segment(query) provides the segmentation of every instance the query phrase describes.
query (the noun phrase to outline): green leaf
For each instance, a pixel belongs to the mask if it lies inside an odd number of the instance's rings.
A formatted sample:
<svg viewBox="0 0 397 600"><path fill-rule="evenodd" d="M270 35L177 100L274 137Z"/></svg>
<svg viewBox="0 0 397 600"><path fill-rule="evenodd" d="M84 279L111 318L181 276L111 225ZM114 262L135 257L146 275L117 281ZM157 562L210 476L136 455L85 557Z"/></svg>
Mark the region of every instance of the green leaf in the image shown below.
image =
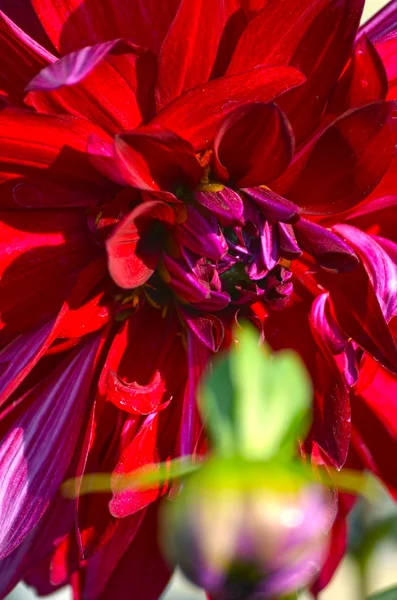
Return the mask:
<svg viewBox="0 0 397 600"><path fill-rule="evenodd" d="M388 589L381 592L376 593L368 597L368 600L397 600L397 586Z"/></svg>
<svg viewBox="0 0 397 600"><path fill-rule="evenodd" d="M281 351L273 355L265 344L260 346L256 330L250 325L245 324L243 328L235 331L237 342L228 355L215 361L213 370L204 383L201 396L203 409L217 452L224 456L237 454L253 460L268 460L276 455L286 457L292 456L295 451L297 438L305 436L310 425L311 383L305 368L299 356L291 351Z"/></svg>

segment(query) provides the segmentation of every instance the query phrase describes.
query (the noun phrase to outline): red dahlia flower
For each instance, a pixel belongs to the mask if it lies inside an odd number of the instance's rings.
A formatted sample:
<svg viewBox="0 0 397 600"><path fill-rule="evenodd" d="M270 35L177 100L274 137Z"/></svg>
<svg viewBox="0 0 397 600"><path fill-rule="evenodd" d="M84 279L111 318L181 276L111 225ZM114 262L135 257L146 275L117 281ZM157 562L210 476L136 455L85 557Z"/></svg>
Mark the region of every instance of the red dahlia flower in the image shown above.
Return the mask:
<svg viewBox="0 0 397 600"><path fill-rule="evenodd" d="M397 312L397 227L396 92L397 4L395 0L368 24L358 31L364 0L48 0L0 0L1 103L0 120L0 390L1 412L0 595L4 597L23 577L42 593L70 582L78 599L157 598L170 576L156 544L157 499L168 492L168 486L143 492L133 490L81 497L74 503L61 498L58 489L65 477L112 470L114 479L136 468L196 451L203 443L195 402L195 383L214 352L229 341L231 324L242 315L255 321L273 348L293 347L303 356L315 383L314 424L305 448L319 462L369 468L381 476L397 498L397 474L392 457L397 447L397 352L394 323ZM317 587L325 584L343 546L343 520L336 520L333 558Z"/></svg>

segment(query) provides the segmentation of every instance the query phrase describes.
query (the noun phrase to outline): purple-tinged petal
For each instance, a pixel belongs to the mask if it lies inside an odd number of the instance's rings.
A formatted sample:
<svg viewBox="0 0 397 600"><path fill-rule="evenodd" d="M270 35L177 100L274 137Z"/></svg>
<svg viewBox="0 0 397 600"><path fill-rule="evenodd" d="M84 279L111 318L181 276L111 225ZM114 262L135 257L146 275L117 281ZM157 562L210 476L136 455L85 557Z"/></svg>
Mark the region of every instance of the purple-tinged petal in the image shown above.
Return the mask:
<svg viewBox="0 0 397 600"><path fill-rule="evenodd" d="M224 226L234 225L243 223L243 217L244 207L243 202L239 194L230 188L224 187L223 189L216 191L210 191L196 192L195 195L197 202L209 210L213 215L217 217L220 223Z"/></svg>
<svg viewBox="0 0 397 600"><path fill-rule="evenodd" d="M358 36L360 38L365 35L371 39L376 40L396 30L397 8L397 0L391 0L367 22L360 28Z"/></svg>
<svg viewBox="0 0 397 600"><path fill-rule="evenodd" d="M302 255L302 251L299 246L297 242L293 227L290 225L282 223L278 223L279 243L279 247L280 255L284 258L288 260L292 260L298 258Z"/></svg>
<svg viewBox="0 0 397 600"><path fill-rule="evenodd" d="M325 269L335 272L342 272L349 271L358 266L359 261L353 249L340 237L331 231L321 226L306 220L302 219L294 225L294 230L300 247L314 257L317 262Z"/></svg>
<svg viewBox="0 0 397 600"><path fill-rule="evenodd" d="M211 354L210 350L198 338L189 328L187 334L188 374L188 379L184 394L180 433L180 452L181 456L188 456L194 453L200 427L200 419L198 411L198 404L196 395L199 381L209 361Z"/></svg>
<svg viewBox="0 0 397 600"><path fill-rule="evenodd" d="M214 315L210 314L203 315L185 307L181 306L179 309L189 329L198 339L203 344L212 352L217 352L222 344L224 337L224 327L222 321Z"/></svg>
<svg viewBox="0 0 397 600"><path fill-rule="evenodd" d="M0 448L0 470L2 474L0 525L0 558L6 557L22 542L41 518L58 489L68 469L73 456L87 407L87 402L93 374L99 339L93 338L78 348L69 359L60 365L43 383L38 385L25 397L23 402L2 421L2 442Z"/></svg>
<svg viewBox="0 0 397 600"><path fill-rule="evenodd" d="M329 305L329 294L325 293L317 297L314 301L312 307L312 319L315 321L317 329L321 330L321 335L327 346L333 354L338 354L344 351L348 342L348 338L344 332L340 328L333 317Z"/></svg>
<svg viewBox="0 0 397 600"><path fill-rule="evenodd" d="M271 270L277 263L279 259L278 245L277 241L277 237L275 234L274 226L271 225L266 221L263 226L260 236L261 258L262 256L263 263L267 270Z"/></svg>
<svg viewBox="0 0 397 600"><path fill-rule="evenodd" d="M64 308L61 312L57 320L53 320L43 325L17 337L0 352L0 405L4 403L23 380L47 350L55 338L66 309Z"/></svg>
<svg viewBox="0 0 397 600"><path fill-rule="evenodd" d="M228 247L222 232L216 219L211 216L207 217L203 217L197 209L190 205L187 208L187 219L175 229L175 236L179 243L184 245L190 250L200 256L204 256L209 259L217 262L227 253Z"/></svg>
<svg viewBox="0 0 397 600"><path fill-rule="evenodd" d="M88 46L80 50L71 53L61 58L42 70L26 87L26 91L53 91L65 85L75 85L81 81L110 53L117 51L119 45L129 45L121 40L114 40L93 46Z"/></svg>
<svg viewBox="0 0 397 600"><path fill-rule="evenodd" d="M394 249L394 257L389 255L387 249L380 244L377 239L354 227L347 225L337 225L333 229L346 239L359 256L367 272L383 312L386 321L389 322L397 313L397 265L395 260L397 257L397 246L393 243L389 241L391 253Z"/></svg>
<svg viewBox="0 0 397 600"><path fill-rule="evenodd" d="M245 188L241 190L252 199L260 209L268 221L275 222L293 223L299 219L299 210L298 206L269 189L265 187L255 187L253 188Z"/></svg>

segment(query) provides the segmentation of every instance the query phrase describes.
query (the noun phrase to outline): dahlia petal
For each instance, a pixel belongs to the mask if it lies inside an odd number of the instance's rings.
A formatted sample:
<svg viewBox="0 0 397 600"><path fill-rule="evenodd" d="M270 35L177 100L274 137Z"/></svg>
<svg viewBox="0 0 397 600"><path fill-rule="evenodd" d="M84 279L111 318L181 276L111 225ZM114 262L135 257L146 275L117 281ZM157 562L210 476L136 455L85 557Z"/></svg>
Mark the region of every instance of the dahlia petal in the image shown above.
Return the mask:
<svg viewBox="0 0 397 600"><path fill-rule="evenodd" d="M214 165L215 171L221 180L230 179L239 187L249 187L264 184L279 176L287 167L292 158L294 150L294 139L292 130L285 116L276 104L251 103L240 106L226 115L220 123L214 138Z"/></svg>
<svg viewBox="0 0 397 600"><path fill-rule="evenodd" d="M278 232L280 255L288 260L292 260L302 255L302 252L297 242L295 234L292 226L282 223L278 223Z"/></svg>
<svg viewBox="0 0 397 600"><path fill-rule="evenodd" d="M325 293L317 297L314 301L312 307L312 318L316 324L316 328L320 331L322 337L326 343L327 347L331 350L333 354L339 354L345 350L348 340L347 336L340 329L330 313L329 302L329 295Z"/></svg>
<svg viewBox="0 0 397 600"><path fill-rule="evenodd" d="M368 21L360 28L359 36L367 36L372 40L376 40L394 31L396 27L397 7L397 0L391 0Z"/></svg>
<svg viewBox="0 0 397 600"><path fill-rule="evenodd" d="M363 36L356 44L350 64L340 79L327 107L327 111L332 114L340 114L352 108L355 108L373 102L386 99L388 88L388 79L385 67L376 49L367 37Z"/></svg>
<svg viewBox="0 0 397 600"><path fill-rule="evenodd" d="M17 337L0 352L0 405L4 403L15 390L44 354L54 340L58 332L66 311L66 307L64 307L57 319L49 322Z"/></svg>
<svg viewBox="0 0 397 600"><path fill-rule="evenodd" d="M190 144L173 132L158 126L146 126L116 137L115 142L115 160L123 177L128 184L139 189L150 191L158 191L162 190L174 192L182 185L189 185L195 187L202 177L203 171Z"/></svg>
<svg viewBox="0 0 397 600"><path fill-rule="evenodd" d="M109 371L108 395L108 399L119 408L132 414L143 415L147 415L158 411L161 402L165 391L165 385L162 379L159 371L156 371L152 381L146 385L140 385L136 383L125 383L113 372Z"/></svg>
<svg viewBox="0 0 397 600"><path fill-rule="evenodd" d="M199 336L189 328L187 335L188 375L187 382L184 393L182 414L180 424L180 452L181 456L188 456L194 454L201 427L201 423L198 409L197 394L198 384L211 356L211 352L206 344L202 342Z"/></svg>
<svg viewBox="0 0 397 600"><path fill-rule="evenodd" d="M161 254L161 239L154 240L150 238L150 228L155 220L170 225L174 222L174 212L168 204L160 201L148 201L137 206L120 224L106 241L106 246L108 258L109 271L114 281L121 287L125 289L132 289L146 282L154 272Z"/></svg>
<svg viewBox="0 0 397 600"><path fill-rule="evenodd" d="M250 197L255 203L269 222L274 222L293 223L299 219L299 208L293 203L265 187L256 187L243 189L241 190Z"/></svg>
<svg viewBox="0 0 397 600"><path fill-rule="evenodd" d="M221 190L212 192L196 192L195 195L196 200L203 206L209 210L220 222L223 226L242 224L244 208L243 202L239 194L235 191L226 187Z"/></svg>
<svg viewBox="0 0 397 600"><path fill-rule="evenodd" d="M373 237L355 228L348 225L337 225L333 229L346 239L357 253L366 269L386 321L389 322L393 317L397 315L397 266L396 262L397 254L397 245L390 243L394 249L394 257L389 255L386 249Z"/></svg>
<svg viewBox="0 0 397 600"><path fill-rule="evenodd" d="M149 508L135 538L116 568L103 593L99 596L99 600L114 600L115 596L119 600L130 600L132 589L136 598L145 598L145 600L158 600L170 577L170 570L165 561L159 548L158 535L158 523L157 516L158 506Z"/></svg>
<svg viewBox="0 0 397 600"><path fill-rule="evenodd" d="M83 45L92 45L120 38L125 38L140 46L148 47L156 52L160 49L163 40L174 17L180 0L137 0L132 3L128 0L102 0L100 8L95 0L59 0L56 4L51 0L32 0L33 5L48 36L56 47L64 54L79 49Z"/></svg>
<svg viewBox="0 0 397 600"><path fill-rule="evenodd" d="M265 6L249 24L240 39L229 66L228 74L238 73L252 69L259 65L278 64L288 64L288 63L315 19L328 4L330 0L302 0L298 3L293 0L282 0L276 3L263 3Z"/></svg>
<svg viewBox="0 0 397 600"><path fill-rule="evenodd" d="M92 168L84 154L89 136L95 134L106 141L107 137L102 130L84 119L75 118L67 116L50 116L36 114L32 112L8 109L1 112L0 117L0 135L2 142L0 153L0 181L20 177L25 170L29 169L28 176L33 169L37 178L45 168L48 177L48 168L55 176L66 176L70 179L83 185L89 183L103 185L103 177Z"/></svg>
<svg viewBox="0 0 397 600"><path fill-rule="evenodd" d="M228 252L228 247L222 232L216 219L211 216L207 217L203 217L199 211L191 205L187 207L187 219L177 227L175 234L176 239L190 250L200 256L204 256L209 259L214 261L218 261Z"/></svg>
<svg viewBox="0 0 397 600"><path fill-rule="evenodd" d="M73 456L86 409L86 405L93 372L93 366L98 348L98 339L94 338L82 346L51 375L45 381L26 396L22 406L15 409L2 423L3 435L0 450L0 465L3 475L1 511L0 558L4 558L14 550L26 537L41 518L65 476Z"/></svg>
<svg viewBox="0 0 397 600"><path fill-rule="evenodd" d="M370 355L392 372L397 373L397 347L382 311L380 304L364 266L361 264L349 273L340 273L336 276L323 273L317 275L319 282L330 292L331 309L334 316L341 329Z"/></svg>
<svg viewBox="0 0 397 600"><path fill-rule="evenodd" d="M181 306L179 309L189 329L198 339L203 344L212 352L217 352L222 344L225 335L223 323L219 318L211 314L202 315L186 308Z"/></svg>
<svg viewBox="0 0 397 600"><path fill-rule="evenodd" d="M121 518L135 513L155 501L161 494L161 488L165 492L164 486L155 485L151 488L143 490L137 489L128 489L121 491L117 489L118 479L139 469L146 466L150 470L158 470L159 457L157 449L157 438L158 414L152 414L146 417L140 428L129 446L123 452L112 476L113 492L113 497L109 504L109 509L112 515L117 518Z"/></svg>
<svg viewBox="0 0 397 600"><path fill-rule="evenodd" d="M91 121L97 123L112 134L138 126L147 117L151 102L149 97L155 80L156 70L155 57L150 53L121 40L113 41L88 47L65 56L40 72L27 86L28 94L24 102L40 112L49 114L66 113L87 118Z"/></svg>
<svg viewBox="0 0 397 600"><path fill-rule="evenodd" d="M0 10L0 50L2 58L2 67L0 77L0 86L9 96L16 105L22 102L24 88L30 79L40 70L55 60L55 57L31 38L13 22Z"/></svg>
<svg viewBox="0 0 397 600"><path fill-rule="evenodd" d="M292 125L298 144L315 130L321 120L328 100L351 54L365 0L344 0L337 2L328 0L324 8L317 17L307 32L304 39L296 51L290 63L302 72L307 78L307 82L300 90L290 91L280 103L281 108L285 111Z"/></svg>
<svg viewBox="0 0 397 600"><path fill-rule="evenodd" d="M378 183L386 171L393 157L397 134L395 120L393 119L394 103L390 102L386 103L381 102L368 105L347 113L337 120L319 137L303 170L297 180L289 191L288 197L299 205L304 213L311 214L333 214L350 208L363 199Z"/></svg>
<svg viewBox="0 0 397 600"><path fill-rule="evenodd" d="M364 466L376 474L387 486L393 497L397 500L397 484L396 471L393 467L393 463L390 459L396 452L397 439L396 422L396 411L397 407L395 399L396 387L396 378L385 370L380 368L377 372L370 385L364 390L352 396L352 409L354 413L354 428L352 434L352 443Z"/></svg>
<svg viewBox="0 0 397 600"><path fill-rule="evenodd" d="M156 90L156 102L158 111L183 92L209 80L215 61L222 34L228 18L230 9L235 4L230 0L197 0L192 4L191 0L181 0L178 11L163 43L159 57L159 75ZM188 29L190 35L185 35Z"/></svg>
<svg viewBox="0 0 397 600"><path fill-rule="evenodd" d="M5 597L36 563L47 556L52 550L57 541L65 535L72 529L74 521L74 503L58 495L50 504L45 514L42 519L33 529L20 545L16 548L6 557L0 560L0 591L1 597Z"/></svg>
<svg viewBox="0 0 397 600"><path fill-rule="evenodd" d="M111 540L88 561L85 572L84 591L84 597L88 600L97 600L104 591L113 574L117 569L125 554L132 543L138 532L146 513L146 508L131 516L119 521L118 526Z"/></svg>
<svg viewBox="0 0 397 600"><path fill-rule="evenodd" d="M180 135L191 143L198 151L209 147L218 125L222 118L238 106L251 102L269 102L287 90L302 84L305 80L304 76L294 68L286 66L257 68L251 71L214 80L197 87L183 94L168 105L154 118L153 123L160 125L169 129Z"/></svg>
<svg viewBox="0 0 397 600"><path fill-rule="evenodd" d="M51 52L55 50L46 34L38 17L33 8L31 0L1 0L0 7L1 11L15 24L32 39Z"/></svg>
<svg viewBox="0 0 397 600"><path fill-rule="evenodd" d="M106 177L111 180L122 186L127 185L117 166L114 153L114 144L106 141L105 141L94 134L89 137L87 145L87 151L91 164L101 173Z"/></svg>
<svg viewBox="0 0 397 600"><path fill-rule="evenodd" d="M318 577L315 581L310 589L314 596L315 596L327 586L344 556L346 551L347 543L347 525L345 515L341 515L338 513L330 533L330 538L328 554L327 558Z"/></svg>
<svg viewBox="0 0 397 600"><path fill-rule="evenodd" d="M376 44L376 48L380 56L386 71L389 84L389 89L388 100L397 99L397 68L395 58L397 47L397 32L394 32L382 39ZM397 13L397 3L396 5L396 15Z"/></svg>
<svg viewBox="0 0 397 600"><path fill-rule="evenodd" d="M49 321L57 314L71 291L80 270L98 255L98 247L92 242L87 234L86 216L84 211L36 211L33 222L30 211L0 213L0 276L0 329L4 329L3 334L24 332L44 322Z"/></svg>
<svg viewBox="0 0 397 600"><path fill-rule="evenodd" d="M339 273L352 270L360 263L353 249L340 237L331 231L321 226L301 218L294 226L294 231L300 247L312 255L319 264L325 269Z"/></svg>

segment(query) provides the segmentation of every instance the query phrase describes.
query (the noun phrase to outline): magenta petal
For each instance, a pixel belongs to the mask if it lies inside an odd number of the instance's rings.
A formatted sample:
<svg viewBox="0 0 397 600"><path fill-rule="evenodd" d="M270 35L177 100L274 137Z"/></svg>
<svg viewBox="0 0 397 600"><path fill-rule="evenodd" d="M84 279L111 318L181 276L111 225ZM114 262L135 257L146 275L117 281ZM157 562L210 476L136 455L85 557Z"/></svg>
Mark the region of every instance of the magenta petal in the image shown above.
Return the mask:
<svg viewBox="0 0 397 600"><path fill-rule="evenodd" d="M317 297L314 301L312 307L312 318L316 324L316 328L320 331L322 337L333 354L338 354L344 351L348 342L348 338L339 327L332 315L329 304L329 295L325 293Z"/></svg>
<svg viewBox="0 0 397 600"><path fill-rule="evenodd" d="M0 470L2 474L0 526L0 558L6 557L22 542L41 518L64 478L74 454L87 406L87 400L92 379L94 362L98 348L98 338L94 338L84 344L46 380L30 392L23 401L2 423L2 442L0 448Z"/></svg>
<svg viewBox="0 0 397 600"><path fill-rule="evenodd" d="M397 264L395 263L397 246L391 242L389 242L394 250L394 258L387 253L387 248L382 247L373 237L365 233L354 227L347 225L337 225L333 229L346 239L358 254L366 269L383 312L386 321L389 322L397 313Z"/></svg>
<svg viewBox="0 0 397 600"><path fill-rule="evenodd" d="M360 39L363 35L367 35L370 39L375 40L385 36L396 29L397 9L397 0L391 0L367 22L360 28L359 35Z"/></svg>
<svg viewBox="0 0 397 600"><path fill-rule="evenodd" d="M179 309L189 329L207 348L213 352L217 352L222 344L224 337L224 327L222 322L219 318L212 314L202 315L186 308L181 305Z"/></svg>
<svg viewBox="0 0 397 600"><path fill-rule="evenodd" d="M188 215L187 220L178 226L175 233L176 239L190 250L200 256L204 256L209 259L217 262L227 253L228 247L222 232L216 219L210 216L205 219L197 209L190 205L187 208Z"/></svg>
<svg viewBox="0 0 397 600"><path fill-rule="evenodd" d="M114 40L105 43L89 46L65 56L54 62L40 72L26 87L26 91L50 91L55 90L65 85L75 85L81 81L109 54L117 50L118 45L128 45L121 40Z"/></svg>
<svg viewBox="0 0 397 600"><path fill-rule="evenodd" d="M54 340L56 336L59 324L65 312L63 309L57 321L51 321L43 325L17 337L0 352L0 405L5 402L12 392L14 391L43 355Z"/></svg>
<svg viewBox="0 0 397 600"><path fill-rule="evenodd" d="M278 235L279 243L279 248L281 256L289 260L295 259L302 255L302 251L299 246L297 242L295 234L292 226L284 223L279 223L278 226L279 237Z"/></svg>
<svg viewBox="0 0 397 600"><path fill-rule="evenodd" d="M243 202L239 194L235 191L226 187L221 190L213 192L196 192L195 195L196 201L209 210L213 215L217 217L221 224L225 226L231 225L242 224L244 208Z"/></svg>
<svg viewBox="0 0 397 600"><path fill-rule="evenodd" d="M299 209L297 205L277 194L268 188L264 187L256 187L252 188L246 188L241 190L245 193L254 201L268 221L273 222L293 223L299 219Z"/></svg>
<svg viewBox="0 0 397 600"><path fill-rule="evenodd" d="M336 272L342 272L351 270L358 266L359 261L353 249L340 237L331 231L321 226L306 220L302 219L294 225L294 230L298 241L301 248L311 254L322 267L328 270Z"/></svg>

